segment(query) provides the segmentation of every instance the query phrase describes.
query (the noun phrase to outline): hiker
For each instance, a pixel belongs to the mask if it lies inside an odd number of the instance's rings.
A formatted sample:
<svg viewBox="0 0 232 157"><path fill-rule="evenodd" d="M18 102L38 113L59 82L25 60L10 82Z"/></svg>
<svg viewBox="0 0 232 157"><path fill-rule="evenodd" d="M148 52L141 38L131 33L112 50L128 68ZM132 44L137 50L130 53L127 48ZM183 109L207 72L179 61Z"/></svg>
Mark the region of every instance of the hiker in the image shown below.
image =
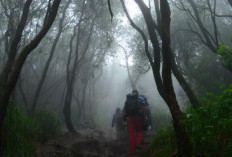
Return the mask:
<svg viewBox="0 0 232 157"><path fill-rule="evenodd" d="M138 97L139 101L144 107L146 111L146 115L143 116L145 116L144 119L144 131L148 130L152 130L153 129L152 120L151 109L150 111L149 103L147 101L147 97L144 95L139 95Z"/></svg>
<svg viewBox="0 0 232 157"><path fill-rule="evenodd" d="M123 125L123 116L120 108L117 108L112 120L112 127L114 127L115 125L116 130L116 134L117 140L122 141L122 137Z"/></svg>
<svg viewBox="0 0 232 157"><path fill-rule="evenodd" d="M128 129L128 134L130 149L130 154L134 154L136 153L136 149L141 150L141 141L143 134L143 127L142 129L143 123L143 116L145 113L145 109L138 100L138 91L134 89L131 94L127 94L127 99L125 103L124 108L123 110L125 114L125 118L124 119L126 120Z"/></svg>

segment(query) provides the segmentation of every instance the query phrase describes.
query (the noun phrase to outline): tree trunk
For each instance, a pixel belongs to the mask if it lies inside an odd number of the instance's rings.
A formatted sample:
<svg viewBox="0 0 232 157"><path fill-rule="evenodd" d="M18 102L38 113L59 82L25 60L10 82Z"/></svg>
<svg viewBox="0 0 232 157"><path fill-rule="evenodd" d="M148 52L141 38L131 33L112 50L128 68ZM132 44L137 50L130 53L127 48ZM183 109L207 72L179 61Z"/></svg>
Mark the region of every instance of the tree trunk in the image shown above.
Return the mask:
<svg viewBox="0 0 232 157"><path fill-rule="evenodd" d="M89 105L88 114L89 118L91 121L93 127L97 126L96 125L95 121L94 120L92 111L93 109L93 105L95 102L94 95L95 97L94 92L94 88L95 84L93 83L95 82L92 78L89 88L89 94L90 92L89 97Z"/></svg>
<svg viewBox="0 0 232 157"><path fill-rule="evenodd" d="M70 50L68 62L67 67L67 77L66 81L67 85L67 91L64 106L63 112L64 112L66 123L68 130L72 132L74 131L74 127L72 126L71 117L71 105L73 93L73 87L78 73L81 66L79 66L81 61L83 60L88 49L93 29L93 21L90 27L89 34L83 47L82 52L79 52L80 46L80 40L81 30L80 26L82 21L83 21L83 17L84 9L82 9L82 11L81 16L77 25L75 26L73 35L71 38L70 46ZM77 36L76 42L74 62L71 69L70 71L70 65L72 49L72 44L75 36ZM83 6L85 5L85 1L83 1ZM76 35L76 28L78 28L77 33ZM81 56L78 55L82 54L81 55Z"/></svg>
<svg viewBox="0 0 232 157"><path fill-rule="evenodd" d="M15 68L10 68L13 63L12 62L13 59L11 58L8 59L8 64L5 65L2 72L1 77L0 86L1 90L0 101L0 111L1 115L0 117L4 117L2 118L0 118L0 125L2 124L6 113L6 109L9 101L10 96L16 84L23 65L28 55L35 49L46 34L50 28L56 16L57 11L61 0L55 0L51 9L52 10L49 17L48 16L49 20L44 26L40 32L35 38L34 40L33 40L26 46L24 48L19 55L19 56L15 62L14 67ZM11 73L10 77L9 78L9 73Z"/></svg>
<svg viewBox="0 0 232 157"><path fill-rule="evenodd" d="M58 42L62 33L63 29L63 22L65 18L65 15L66 11L68 8L71 1L69 0L66 4L62 13L62 16L59 22L59 29L55 39L53 43L52 48L51 48L49 57L46 63L40 80L36 89L35 95L33 99L31 112L32 114L33 115L34 115L36 107L37 101L39 97L39 95L45 80L47 75L47 72L48 70L52 59Z"/></svg>
<svg viewBox="0 0 232 157"><path fill-rule="evenodd" d="M55 49L61 34L61 33L60 29L56 37L56 39L55 39L51 49L49 57L46 63L41 77L37 87L36 90L33 100L32 104L32 108L31 111L32 115L34 115L36 107L37 101L39 97L39 95L43 85L46 78L48 69L49 69L50 63L53 57L53 55L55 51Z"/></svg>
<svg viewBox="0 0 232 157"><path fill-rule="evenodd" d="M230 4L232 8L232 0L228 0L228 1Z"/></svg>
<svg viewBox="0 0 232 157"><path fill-rule="evenodd" d="M197 23L201 31L201 32L205 39L206 45L207 46L215 53L216 53L219 46L219 45L212 44L214 43L211 40L207 30L203 24L201 20L200 16L198 12L197 7L194 1L192 0L188 0L188 1L192 8L196 18Z"/></svg>
<svg viewBox="0 0 232 157"><path fill-rule="evenodd" d="M71 107L73 88L72 90L73 83L71 82L67 84L67 90L65 98L64 108L63 111L64 115L67 128L69 132L75 132L75 130L72 123L71 116Z"/></svg>
<svg viewBox="0 0 232 157"><path fill-rule="evenodd" d="M178 156L183 157L187 156L191 156L192 152L190 140L185 128L184 124L181 123L182 113L177 102L175 94L172 83L171 70L172 72L172 61L174 60L170 46L170 9L167 0L160 1L161 21L161 28L159 34L162 40L163 65L162 74L161 78L160 71L160 49L157 35L155 31L157 27L153 20L149 9L144 2L139 0L135 0L143 14L147 27L151 42L153 47L154 57L154 63L151 57L148 48L148 41L145 35L141 29L137 27L128 14L123 0L121 0L125 12L131 24L142 36L144 40L145 44L145 51L152 67L154 77L157 87L159 93L169 107L173 120L173 125L177 141L178 149Z"/></svg>
<svg viewBox="0 0 232 157"><path fill-rule="evenodd" d="M80 35L81 31L80 26L83 19L84 11L85 1L83 1L82 6L83 9L82 9L79 21L75 27L74 25L74 32L72 37L71 38L69 47L70 49L67 66L66 70L67 76L66 81L67 87L67 91L65 97L63 112L65 117L66 125L69 132L75 132L72 122L71 117L71 105L73 93L73 88L76 77L77 72L79 63L79 44ZM75 36L77 36L75 48L75 55L74 62L72 68L70 68L71 59L71 55L73 51L73 43Z"/></svg>
<svg viewBox="0 0 232 157"><path fill-rule="evenodd" d="M176 100L175 95L168 95L165 101L167 103L171 113L173 121L173 125L175 133L177 145L178 151L177 156L180 157L190 157L192 153L192 147L190 141L189 136L186 131L184 124L181 121L183 117L182 117L183 115Z"/></svg>
<svg viewBox="0 0 232 157"><path fill-rule="evenodd" d="M168 106L170 110L173 120L173 124L177 141L178 151L178 157L182 157L191 156L192 154L191 145L189 137L185 129L185 127L183 123L181 123L182 115L182 113L179 107L174 90L172 82L172 73L171 75L173 57L170 45L170 14L171 14L168 2L167 0L161 0L160 3L162 31L162 37L161 35L162 43L163 64L162 75L163 79L164 95L165 95L164 99Z"/></svg>
<svg viewBox="0 0 232 157"><path fill-rule="evenodd" d="M122 45L118 44L120 47L120 49L121 47L123 51L125 56L126 66L128 76L130 83L132 89L136 89L136 81L134 81L134 78L133 80L131 74L128 61L129 57L127 54L126 50L125 49Z"/></svg>
<svg viewBox="0 0 232 157"><path fill-rule="evenodd" d="M1 74L0 82L6 83L9 78L9 76L11 72L14 65L15 58L17 54L17 51L20 40L21 42L22 33L25 27L28 16L29 10L32 0L27 0L25 3L23 10L22 16L18 25L17 28L15 35L12 41L11 45L9 49L9 52L7 52L8 56L8 59L5 66L4 67Z"/></svg>
<svg viewBox="0 0 232 157"><path fill-rule="evenodd" d="M17 59L15 61L15 57L17 53L17 48L13 51L13 48L10 51L9 57L7 63L3 68L3 70L1 74L0 85L0 132L1 130L2 131L3 123L7 110L7 108L11 94L13 90L16 85L18 79L22 68L28 55L35 49L46 34L52 25L55 19L59 5L61 0L54 0L52 5L49 11L50 13L47 19L48 19L39 33L28 45L23 48L19 55ZM25 3L25 4L23 12L22 17L17 30L16 35L13 41L18 41L16 42L17 43L13 42L12 43L11 47L16 47L20 41L23 30L25 25L27 18L25 20L25 16L27 17L29 11L30 3L28 4L29 0ZM2 141L3 137L1 137L0 138L0 145L2 145ZM1 131L0 135L0 137L3 133ZM24 25L24 26L21 27L21 25ZM26 6L27 9L25 9Z"/></svg>
<svg viewBox="0 0 232 157"><path fill-rule="evenodd" d="M83 95L79 110L77 115L78 117L77 116L78 121L80 121L82 117L84 121L86 117L85 108L85 104L86 94L87 86L88 82L86 82L83 89L82 93Z"/></svg>
<svg viewBox="0 0 232 157"><path fill-rule="evenodd" d="M126 53L125 52L126 61L126 65L128 76L131 86L132 89L136 89L136 86L135 82L132 78L130 70L128 61L128 57Z"/></svg>
<svg viewBox="0 0 232 157"><path fill-rule="evenodd" d="M131 86L132 89L136 89L136 85L134 80L132 78L129 66L129 65L128 61L129 63L128 59L129 61L129 57L126 52L126 51L123 46L119 45L123 50L124 52L126 63L126 65L128 76Z"/></svg>
<svg viewBox="0 0 232 157"><path fill-rule="evenodd" d="M71 120L71 109L72 93L72 83L70 79L71 75L69 70L70 68L71 57L73 49L72 50L73 44L72 46L76 33L76 31L75 31L78 26L78 23L74 28L74 32L72 38L71 36L70 45L70 49L69 53L67 66L66 71L67 78L66 79L67 88L65 96L64 103L63 113L65 118L66 126L69 131L69 132L73 132L75 131Z"/></svg>
<svg viewBox="0 0 232 157"><path fill-rule="evenodd" d="M174 57L173 57L172 58L172 62L171 60L172 67L172 71L174 75L178 81L181 87L182 87L186 94L190 102L194 108L198 108L200 105L200 103L197 97L194 92L189 85L186 80L183 76L178 68L174 59ZM171 51L172 55L172 56L174 55L173 54Z"/></svg>
<svg viewBox="0 0 232 157"><path fill-rule="evenodd" d="M194 108L196 108L200 106L200 102L199 102L197 97L195 93L191 88L189 84L187 82L178 68L178 66L177 66L172 52L171 51L172 57L171 56L172 60L172 71L177 80L182 88L185 92L190 102ZM158 3L158 0L154 0L156 13L157 15L157 19L158 29L157 29L160 36L162 36L162 26L161 21L160 17L161 19L160 11Z"/></svg>
<svg viewBox="0 0 232 157"><path fill-rule="evenodd" d="M29 110L29 106L27 98L25 93L23 89L22 82L23 81L21 77L20 76L18 81L19 91L22 97L23 103L26 108L27 112Z"/></svg>

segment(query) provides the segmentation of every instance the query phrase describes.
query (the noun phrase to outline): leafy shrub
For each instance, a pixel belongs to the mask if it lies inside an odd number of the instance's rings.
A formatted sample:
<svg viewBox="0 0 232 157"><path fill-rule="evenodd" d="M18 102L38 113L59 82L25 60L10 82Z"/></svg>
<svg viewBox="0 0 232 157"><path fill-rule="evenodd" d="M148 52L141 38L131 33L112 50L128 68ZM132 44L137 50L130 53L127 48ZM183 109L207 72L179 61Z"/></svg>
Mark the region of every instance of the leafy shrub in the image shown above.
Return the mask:
<svg viewBox="0 0 232 157"><path fill-rule="evenodd" d="M41 142L45 142L49 139L53 138L59 135L61 131L61 126L59 121L58 118L56 118L55 114L47 111L41 110L37 111L34 117L35 118L30 118L25 115L22 109L15 105L11 102L8 106L8 108L6 116L3 125L4 143L3 154L4 152L4 157L33 157L34 155L34 148L33 144L34 140L40 141Z"/></svg>
<svg viewBox="0 0 232 157"><path fill-rule="evenodd" d="M195 156L232 156L232 84L220 95L208 94L203 98L204 105L195 110L191 108L189 108L186 114L185 119L185 124L190 135L192 139L194 151Z"/></svg>
<svg viewBox="0 0 232 157"><path fill-rule="evenodd" d="M33 132L33 121L23 114L23 113L17 106L13 106L13 104L9 104L8 107L7 113L3 124L4 138L4 152L3 152L5 157L30 157L34 156L34 150L32 141L30 139Z"/></svg>
<svg viewBox="0 0 232 157"><path fill-rule="evenodd" d="M223 44L221 44L217 52L217 54L221 55L224 66L231 71L232 71L232 48Z"/></svg>
<svg viewBox="0 0 232 157"><path fill-rule="evenodd" d="M152 120L153 128L155 131L160 129L161 128L165 127L169 125L171 119L170 114L167 113L160 109L161 110L155 110L152 114Z"/></svg>
<svg viewBox="0 0 232 157"><path fill-rule="evenodd" d="M227 156L232 156L232 85L231 85L226 89L219 95L212 94L208 94L202 98L202 106L197 109L193 109L192 107L188 107L183 121L190 136L193 148L193 152L195 157ZM162 157L165 156L171 156L176 153L177 149L174 131L172 127L161 129L156 133L150 146L148 150L148 156Z"/></svg>
<svg viewBox="0 0 232 157"><path fill-rule="evenodd" d="M173 127L169 126L170 127L161 128L163 129L158 130L152 140L152 142L149 147L147 153L148 155L145 156L166 157L170 157L174 155L177 151L177 147L176 143L174 130Z"/></svg>
<svg viewBox="0 0 232 157"><path fill-rule="evenodd" d="M56 137L60 134L61 130L61 124L59 120L55 114L54 113L43 110L38 110L35 115L34 119L35 137L37 141L39 141L43 143L47 141L49 139L55 138Z"/></svg>

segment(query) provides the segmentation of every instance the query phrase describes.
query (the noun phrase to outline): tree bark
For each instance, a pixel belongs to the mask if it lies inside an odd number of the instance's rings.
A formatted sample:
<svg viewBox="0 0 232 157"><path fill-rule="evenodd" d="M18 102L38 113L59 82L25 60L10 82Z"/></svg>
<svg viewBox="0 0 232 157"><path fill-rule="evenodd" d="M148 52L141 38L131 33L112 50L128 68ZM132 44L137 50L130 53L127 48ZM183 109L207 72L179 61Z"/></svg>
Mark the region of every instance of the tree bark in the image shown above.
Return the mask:
<svg viewBox="0 0 232 157"><path fill-rule="evenodd" d="M182 113L179 107L174 90L172 82L172 76L171 76L173 56L172 53L170 46L170 20L171 22L170 15L170 10L169 5L167 0L161 0L160 3L162 31L162 37L161 35L162 43L163 64L162 74L163 80L163 85L164 89L165 97L164 99L168 106L170 110L171 114L173 118L173 124L176 136L178 149L178 156L180 157L191 156L192 153L190 140L183 123L181 123L182 115Z"/></svg>
<svg viewBox="0 0 232 157"><path fill-rule="evenodd" d="M179 69L178 68L178 67L175 61L174 57L170 58L173 60L171 61L172 67L172 71L174 75L178 81L180 85L185 92L191 104L194 108L198 108L200 105L200 103L196 95L195 94L195 93L189 85L186 80L183 76ZM173 57L173 52L172 55Z"/></svg>

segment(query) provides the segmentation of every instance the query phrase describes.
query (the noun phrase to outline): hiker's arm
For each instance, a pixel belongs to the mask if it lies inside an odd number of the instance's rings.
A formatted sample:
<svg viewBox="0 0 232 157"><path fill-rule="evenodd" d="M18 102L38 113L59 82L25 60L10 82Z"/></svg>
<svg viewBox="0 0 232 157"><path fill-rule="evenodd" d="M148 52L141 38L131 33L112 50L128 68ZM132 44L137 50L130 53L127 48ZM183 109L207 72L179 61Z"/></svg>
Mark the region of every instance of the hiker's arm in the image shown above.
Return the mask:
<svg viewBox="0 0 232 157"><path fill-rule="evenodd" d="M142 113L144 116L145 119L147 115L146 110L146 106L144 105L142 105Z"/></svg>

